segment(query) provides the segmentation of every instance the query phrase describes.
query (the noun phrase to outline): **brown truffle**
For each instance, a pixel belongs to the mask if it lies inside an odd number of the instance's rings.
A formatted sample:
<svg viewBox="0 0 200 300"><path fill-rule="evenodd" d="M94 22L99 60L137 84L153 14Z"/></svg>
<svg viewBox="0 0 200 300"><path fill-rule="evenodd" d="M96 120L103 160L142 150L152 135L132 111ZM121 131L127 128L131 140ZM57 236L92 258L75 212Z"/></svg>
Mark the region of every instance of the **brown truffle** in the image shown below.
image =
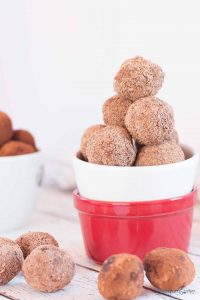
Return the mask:
<svg viewBox="0 0 200 300"><path fill-rule="evenodd" d="M165 141L165 142L159 145L151 146L147 146L141 147L141 148L137 156L137 158L135 164L137 166L146 166L161 165L179 162L184 160L185 156L183 151L179 144L169 141Z"/></svg>
<svg viewBox="0 0 200 300"><path fill-rule="evenodd" d="M125 126L124 122L127 111L130 105L131 105L131 101L127 99L125 99L117 95L116 95L106 100L106 101L103 106L103 115L104 123L107 125L115 125L124 127Z"/></svg>
<svg viewBox="0 0 200 300"><path fill-rule="evenodd" d="M154 96L162 86L164 79L164 73L162 69L158 65L151 62L139 56L134 57L134 58L126 60L122 65L120 69L116 75L114 81L114 88L117 93L122 97L134 101L140 98L151 96Z"/></svg>
<svg viewBox="0 0 200 300"><path fill-rule="evenodd" d="M29 131L22 129L18 129L20 130L16 130L15 129L14 134L12 139L18 141L24 142L24 143L32 145L35 149L36 148L35 141L33 136Z"/></svg>
<svg viewBox="0 0 200 300"><path fill-rule="evenodd" d="M48 233L44 232L28 232L20 236L16 239L16 242L20 247L23 253L25 259L36 247L43 245L48 245L59 246L58 243L53 236Z"/></svg>
<svg viewBox="0 0 200 300"><path fill-rule="evenodd" d="M71 256L68 252L64 250L54 246L48 245L42 245L33 250L30 255L28 255L24 262L22 270L26 281L31 287L43 292L54 292L65 287L68 283L69 284L73 277L75 272L75 264Z"/></svg>
<svg viewBox="0 0 200 300"><path fill-rule="evenodd" d="M126 137L126 131L124 128L116 126L106 126L106 127L95 133L92 137L88 142L86 150L86 154L89 162L96 164L104 165L117 166L129 166L133 165L136 155L136 151L130 139L128 139L128 134Z"/></svg>
<svg viewBox="0 0 200 300"><path fill-rule="evenodd" d="M4 238L0 237L0 285L2 285L6 284L16 276L20 271L22 267L23 261L23 255L21 250L19 246L13 241L7 238Z"/></svg>
<svg viewBox="0 0 200 300"><path fill-rule="evenodd" d="M125 123L126 127L132 136L139 144L144 145L153 145L159 144L170 137L173 130L174 122L173 111L170 105L159 99L155 97L147 97L133 103L129 108L127 114L125 118Z"/></svg>
<svg viewBox="0 0 200 300"><path fill-rule="evenodd" d="M100 270L98 278L98 288L101 295L107 299L124 300L134 299L141 294L144 278L144 274L143 265L140 259L136 256L128 254L117 254L119 255L114 255L108 258L103 264Z"/></svg>
<svg viewBox="0 0 200 300"><path fill-rule="evenodd" d="M9 141L0 148L0 156L13 156L18 155L29 154L35 152L36 152L35 148L32 146L28 144L18 141Z"/></svg>
<svg viewBox="0 0 200 300"><path fill-rule="evenodd" d="M81 141L80 150L82 155L85 160L87 160L86 150L87 144L89 140L92 136L95 133L101 129L105 127L105 125L99 124L95 125L93 125L87 128L82 137Z"/></svg>
<svg viewBox="0 0 200 300"><path fill-rule="evenodd" d="M0 146L1 146L5 143L9 141L12 137L13 133L12 124L11 120L8 115L3 112L0 112Z"/></svg>
<svg viewBox="0 0 200 300"><path fill-rule="evenodd" d="M172 248L156 248L147 254L144 260L144 268L146 272L146 276L153 285L161 290L168 291L176 291L186 286L192 282L194 278L195 274L195 270L194 265L188 256L184 251L178 249Z"/></svg>

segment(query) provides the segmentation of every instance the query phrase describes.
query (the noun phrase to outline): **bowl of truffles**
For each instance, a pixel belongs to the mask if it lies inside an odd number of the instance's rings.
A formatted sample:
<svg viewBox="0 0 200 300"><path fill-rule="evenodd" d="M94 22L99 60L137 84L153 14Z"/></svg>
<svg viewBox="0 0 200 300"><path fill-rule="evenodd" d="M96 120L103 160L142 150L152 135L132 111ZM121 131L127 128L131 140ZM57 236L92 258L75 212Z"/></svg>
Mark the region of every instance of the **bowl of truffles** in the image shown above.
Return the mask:
<svg viewBox="0 0 200 300"><path fill-rule="evenodd" d="M43 169L42 164L41 152L37 148L34 137L29 131L23 129L15 130L14 131L11 118L5 112L0 112L0 203L1 207L0 218L0 230L1 232L17 228L23 225L29 217L34 208L36 201L36 197L41 179Z"/></svg>
<svg viewBox="0 0 200 300"><path fill-rule="evenodd" d="M80 149L74 158L74 168L78 191L74 191L74 203L79 212L83 235L88 255L98 262L102 262L105 258L114 253L126 252L135 254L142 258L150 250L157 247L176 247L186 251L188 247L191 228L193 207L197 198L197 192L194 186L199 157L190 146L181 144L179 139L179 135L175 127L174 113L171 105L156 96L163 84L165 74L160 66L142 57L138 56L127 60L122 64L114 79L114 89L116 94L105 101L102 109L104 122L90 126L83 134L80 145Z"/></svg>

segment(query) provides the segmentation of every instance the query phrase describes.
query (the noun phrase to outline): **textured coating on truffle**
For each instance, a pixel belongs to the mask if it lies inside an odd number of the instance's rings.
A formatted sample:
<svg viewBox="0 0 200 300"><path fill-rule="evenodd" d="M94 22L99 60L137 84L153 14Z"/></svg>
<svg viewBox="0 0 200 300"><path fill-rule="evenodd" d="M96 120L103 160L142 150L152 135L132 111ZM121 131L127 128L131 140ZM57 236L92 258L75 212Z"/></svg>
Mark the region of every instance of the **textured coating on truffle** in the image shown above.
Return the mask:
<svg viewBox="0 0 200 300"><path fill-rule="evenodd" d="M146 145L154 145L162 143L165 140L169 138L173 130L174 124L173 110L170 105L159 99L155 97L147 97L133 103L129 108L127 114L125 118L125 123L126 127L132 136L139 144Z"/></svg>
<svg viewBox="0 0 200 300"><path fill-rule="evenodd" d="M151 146L147 146L141 147L141 148L137 156L137 158L135 164L137 166L146 166L161 165L179 162L184 160L185 156L183 151L179 144L169 141L165 141L165 142L159 145Z"/></svg>
<svg viewBox="0 0 200 300"><path fill-rule="evenodd" d="M179 144L179 136L177 130L173 129L173 130L168 140L169 141Z"/></svg>
<svg viewBox="0 0 200 300"><path fill-rule="evenodd" d="M106 100L106 101L103 106L103 115L104 123L107 125L115 125L124 127L125 126L124 122L127 111L132 102L130 100L126 99L123 98L117 95L116 95Z"/></svg>
<svg viewBox="0 0 200 300"><path fill-rule="evenodd" d="M0 156L13 156L18 155L29 154L35 152L36 152L35 148L32 146L28 144L18 141L9 141L0 148Z"/></svg>
<svg viewBox="0 0 200 300"><path fill-rule="evenodd" d="M86 150L87 144L89 140L92 136L95 133L101 129L105 127L105 125L99 124L95 125L93 125L87 128L82 137L81 141L80 150L82 155L85 160L87 160Z"/></svg>
<svg viewBox="0 0 200 300"><path fill-rule="evenodd" d="M22 267L23 261L23 255L21 250L19 246L13 241L9 239L0 237L0 285L2 285L6 284L16 276L20 271Z"/></svg>
<svg viewBox="0 0 200 300"><path fill-rule="evenodd" d="M144 275L143 265L140 259L136 256L128 254L117 254L119 255L114 255L108 258L103 264L100 270L98 278L98 288L101 295L107 299L124 300L128 300L133 299L140 295L142 290Z"/></svg>
<svg viewBox="0 0 200 300"><path fill-rule="evenodd" d="M1 146L5 143L9 141L12 137L13 133L12 124L11 120L7 114L3 112L0 112L0 146Z"/></svg>
<svg viewBox="0 0 200 300"><path fill-rule="evenodd" d="M15 130L13 136L13 140L19 141L32 145L34 147L36 147L34 138L32 134L28 131L23 129L18 129L20 130Z"/></svg>
<svg viewBox="0 0 200 300"><path fill-rule="evenodd" d="M23 253L24 258L26 258L33 250L39 246L44 245L48 245L59 246L58 243L53 236L48 233L44 232L28 232L20 236L16 239L16 242L20 247Z"/></svg>
<svg viewBox="0 0 200 300"><path fill-rule="evenodd" d="M162 86L164 79L165 74L162 69L158 65L151 62L151 61L147 60L140 56L136 56L136 57L126 60L122 65L120 69L116 75L114 79L114 89L120 96L130 100L134 101L140 98L151 96L154 96Z"/></svg>
<svg viewBox="0 0 200 300"><path fill-rule="evenodd" d="M73 277L75 272L75 264L70 254L66 251L57 247L49 245L42 245L32 251L30 255L28 255L24 262L22 270L26 281L31 287L43 292L54 292L65 287L68 283L69 284Z"/></svg>
<svg viewBox="0 0 200 300"><path fill-rule="evenodd" d="M89 162L96 164L104 165L117 166L132 166L134 162L136 155L136 150L133 145L131 140L128 137L128 133L126 136L126 131L124 128L116 126L106 126L106 127L95 133L89 141L86 149L86 153Z"/></svg>
<svg viewBox="0 0 200 300"><path fill-rule="evenodd" d="M146 276L153 285L161 290L168 291L176 291L186 286L192 282L195 276L195 270L194 265L188 256L185 252L179 249L171 248L156 248L147 254L144 260L144 268L146 272Z"/></svg>

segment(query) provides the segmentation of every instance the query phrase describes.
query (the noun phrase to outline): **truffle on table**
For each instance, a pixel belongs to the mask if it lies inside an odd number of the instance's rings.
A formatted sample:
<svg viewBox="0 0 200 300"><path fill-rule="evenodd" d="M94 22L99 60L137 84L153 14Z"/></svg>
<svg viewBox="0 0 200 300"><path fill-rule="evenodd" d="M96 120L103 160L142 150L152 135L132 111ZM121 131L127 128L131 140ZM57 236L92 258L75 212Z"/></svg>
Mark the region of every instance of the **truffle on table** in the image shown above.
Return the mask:
<svg viewBox="0 0 200 300"><path fill-rule="evenodd" d="M171 248L156 248L147 254L144 260L144 267L147 277L152 284L154 286L161 290L166 291L176 291L186 286L192 282L195 276L195 270L194 265L187 254L183 251L179 249Z"/></svg>
<svg viewBox="0 0 200 300"><path fill-rule="evenodd" d="M12 121L11 120L7 114L3 112L0 112L0 146L1 146L5 143L9 141L12 137L13 133L12 125Z"/></svg>
<svg viewBox="0 0 200 300"><path fill-rule="evenodd" d="M19 155L28 154L36 152L35 148L31 145L18 141L9 141L0 148L0 156L12 156Z"/></svg>
<svg viewBox="0 0 200 300"><path fill-rule="evenodd" d="M136 256L129 254L118 254L110 257L104 262L100 270L98 278L98 288L101 295L107 299L124 300L128 300L133 299L140 295L142 290L143 283L144 277L144 272L143 265L140 259Z"/></svg>
<svg viewBox="0 0 200 300"><path fill-rule="evenodd" d="M23 129L18 129L20 130L14 130L14 133L12 139L14 140L23 142L31 145L35 148L36 148L35 141L35 140L32 134L28 131Z"/></svg>

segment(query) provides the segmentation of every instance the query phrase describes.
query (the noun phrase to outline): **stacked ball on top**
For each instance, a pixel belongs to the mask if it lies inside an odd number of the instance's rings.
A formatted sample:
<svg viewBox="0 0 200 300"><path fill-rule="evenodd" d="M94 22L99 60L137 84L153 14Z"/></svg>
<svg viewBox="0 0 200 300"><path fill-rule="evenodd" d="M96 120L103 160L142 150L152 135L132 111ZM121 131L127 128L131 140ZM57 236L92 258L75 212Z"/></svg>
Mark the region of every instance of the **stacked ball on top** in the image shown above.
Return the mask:
<svg viewBox="0 0 200 300"><path fill-rule="evenodd" d="M87 161L95 164L117 166L146 166L167 164L182 161L185 159L184 153L179 144L178 134L174 128L174 117L172 107L167 103L159 99L155 95L162 86L164 79L164 73L159 66L139 56L124 62L115 77L114 82L114 88L117 94L106 101L103 106L103 117L105 125L101 124L93 125L86 130L81 141L80 150L83 158Z"/></svg>

